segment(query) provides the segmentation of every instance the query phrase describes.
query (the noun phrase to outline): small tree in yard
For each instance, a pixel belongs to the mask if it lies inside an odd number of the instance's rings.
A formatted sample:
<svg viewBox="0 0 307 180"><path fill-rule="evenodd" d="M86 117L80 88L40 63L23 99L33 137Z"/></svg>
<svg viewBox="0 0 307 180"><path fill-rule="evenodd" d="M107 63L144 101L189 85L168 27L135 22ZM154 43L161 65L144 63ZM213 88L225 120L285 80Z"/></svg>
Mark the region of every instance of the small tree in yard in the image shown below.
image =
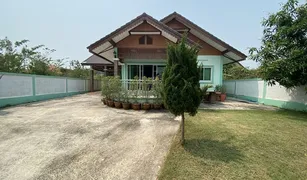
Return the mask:
<svg viewBox="0 0 307 180"><path fill-rule="evenodd" d="M167 64L163 74L162 80L163 86L163 99L164 103L169 111L173 114L177 116L181 115L182 119L181 128L181 144L184 144L184 119L185 121L184 112L188 113L193 116L197 113L198 107L201 101L201 97L199 79L199 71L197 63L197 59L198 49L195 47L189 47L186 43L186 36L177 44L169 44L167 50Z"/></svg>
<svg viewBox="0 0 307 180"><path fill-rule="evenodd" d="M261 63L260 72L261 77L269 82L269 84L274 84L277 82L287 88L294 88L294 87L307 85L307 3L299 4L297 0L288 0L288 2L283 6L279 12L272 14L262 22L264 29L263 33L262 44L260 48L251 48L250 53L252 59Z"/></svg>

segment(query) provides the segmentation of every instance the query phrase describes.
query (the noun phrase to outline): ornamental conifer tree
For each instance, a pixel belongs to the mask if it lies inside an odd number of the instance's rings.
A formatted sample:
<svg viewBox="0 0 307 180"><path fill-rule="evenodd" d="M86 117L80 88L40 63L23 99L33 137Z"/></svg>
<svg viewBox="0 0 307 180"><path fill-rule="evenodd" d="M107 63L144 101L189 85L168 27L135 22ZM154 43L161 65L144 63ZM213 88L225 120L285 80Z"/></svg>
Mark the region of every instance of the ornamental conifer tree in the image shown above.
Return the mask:
<svg viewBox="0 0 307 180"><path fill-rule="evenodd" d="M170 112L175 115L182 117L181 126L181 144L184 144L184 119L185 121L184 113L188 113L192 116L196 115L198 107L201 101L201 94L199 80L199 71L197 63L197 59L198 51L197 47L189 47L186 43L187 40L185 36L178 44L169 44L167 50L167 64L163 74L162 80L163 86L163 100L165 105Z"/></svg>

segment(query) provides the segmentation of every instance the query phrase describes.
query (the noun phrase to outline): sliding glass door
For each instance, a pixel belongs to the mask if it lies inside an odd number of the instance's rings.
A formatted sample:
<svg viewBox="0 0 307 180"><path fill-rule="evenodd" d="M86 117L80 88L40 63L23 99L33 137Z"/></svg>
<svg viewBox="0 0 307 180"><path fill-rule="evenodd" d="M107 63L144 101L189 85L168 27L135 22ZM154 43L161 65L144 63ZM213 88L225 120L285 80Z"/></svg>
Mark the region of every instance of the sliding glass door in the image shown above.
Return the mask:
<svg viewBox="0 0 307 180"><path fill-rule="evenodd" d="M161 78L162 76L163 70L164 72L165 65L128 65L128 79L134 79L135 75L136 77L137 75L138 79L142 79L142 77L147 76L145 77L153 78L153 79L157 77Z"/></svg>

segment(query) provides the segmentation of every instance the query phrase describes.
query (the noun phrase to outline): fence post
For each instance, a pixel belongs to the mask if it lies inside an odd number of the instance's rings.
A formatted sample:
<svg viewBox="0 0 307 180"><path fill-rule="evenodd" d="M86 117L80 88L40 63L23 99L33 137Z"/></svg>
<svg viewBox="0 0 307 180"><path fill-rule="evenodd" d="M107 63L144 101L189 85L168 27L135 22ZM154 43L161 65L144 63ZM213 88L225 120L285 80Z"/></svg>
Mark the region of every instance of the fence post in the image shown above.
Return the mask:
<svg viewBox="0 0 307 180"><path fill-rule="evenodd" d="M35 83L36 79L35 81L35 76L32 76L32 86L33 96L36 96L36 81Z"/></svg>
<svg viewBox="0 0 307 180"><path fill-rule="evenodd" d="M263 88L262 101L263 104L265 99L266 98L267 88L267 81L263 80L264 81Z"/></svg>
<svg viewBox="0 0 307 180"><path fill-rule="evenodd" d="M68 93L68 78L66 78L66 93Z"/></svg>
<svg viewBox="0 0 307 180"><path fill-rule="evenodd" d="M236 88L237 90L236 83L237 81L235 81L234 94L235 99L237 96L237 95Z"/></svg>

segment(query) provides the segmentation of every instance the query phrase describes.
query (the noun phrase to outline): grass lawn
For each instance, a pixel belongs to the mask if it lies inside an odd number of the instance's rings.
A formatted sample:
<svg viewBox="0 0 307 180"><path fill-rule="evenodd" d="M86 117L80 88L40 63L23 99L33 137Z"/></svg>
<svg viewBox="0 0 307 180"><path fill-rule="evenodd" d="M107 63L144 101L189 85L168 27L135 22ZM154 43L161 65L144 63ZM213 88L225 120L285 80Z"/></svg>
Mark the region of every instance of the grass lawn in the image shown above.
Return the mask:
<svg viewBox="0 0 307 180"><path fill-rule="evenodd" d="M160 172L159 179L262 179L307 179L307 113L303 113L291 111L271 111L251 110L249 111L201 111L194 117L186 116L186 142L183 148L179 142L180 134L179 131L173 143L164 165Z"/></svg>

